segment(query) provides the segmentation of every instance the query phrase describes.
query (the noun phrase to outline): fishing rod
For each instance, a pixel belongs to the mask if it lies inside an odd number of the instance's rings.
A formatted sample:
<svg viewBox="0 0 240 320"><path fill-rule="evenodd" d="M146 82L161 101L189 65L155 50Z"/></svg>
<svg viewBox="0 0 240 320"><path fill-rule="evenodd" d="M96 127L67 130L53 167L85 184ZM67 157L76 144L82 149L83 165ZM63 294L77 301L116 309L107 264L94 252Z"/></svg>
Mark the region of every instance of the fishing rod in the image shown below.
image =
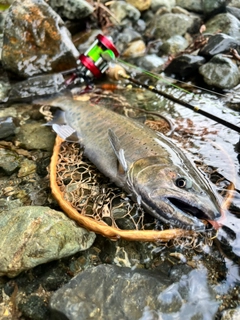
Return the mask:
<svg viewBox="0 0 240 320"><path fill-rule="evenodd" d="M115 61L119 61L119 63L127 63L119 59L119 53L117 49L113 43L106 37L100 34L96 38L96 39L90 47L85 53L80 55L77 61L78 67L74 69L69 70L63 73L64 75L71 74L70 78L66 80L65 84L68 86L72 84L76 79L82 79L89 86L92 82L94 78L100 78L106 72L110 65L110 62ZM115 76L116 80L119 77L139 86L151 91L185 107L208 118L229 128L239 133L240 133L240 127L214 115L202 109L198 106L194 106L189 103L179 99L151 85L148 85L137 80L126 73L125 69L121 68ZM152 76L158 79L162 79L152 73L147 71L144 71L145 74ZM171 84L173 86L187 93L191 93L190 92L175 85Z"/></svg>

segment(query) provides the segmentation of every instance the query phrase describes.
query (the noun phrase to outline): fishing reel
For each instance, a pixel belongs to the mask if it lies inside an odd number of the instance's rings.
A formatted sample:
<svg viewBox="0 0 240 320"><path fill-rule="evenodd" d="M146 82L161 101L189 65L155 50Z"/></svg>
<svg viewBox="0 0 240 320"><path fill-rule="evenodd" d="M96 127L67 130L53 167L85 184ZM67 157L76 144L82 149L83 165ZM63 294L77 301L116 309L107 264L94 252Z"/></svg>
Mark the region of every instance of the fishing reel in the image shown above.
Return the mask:
<svg viewBox="0 0 240 320"><path fill-rule="evenodd" d="M76 78L82 78L87 84L91 83L94 78L100 78L109 67L109 62L113 60L119 56L119 52L111 41L106 37L100 34L98 34L95 41L85 53L80 55L77 61L79 65L73 72L71 77L66 81L66 85L70 85Z"/></svg>

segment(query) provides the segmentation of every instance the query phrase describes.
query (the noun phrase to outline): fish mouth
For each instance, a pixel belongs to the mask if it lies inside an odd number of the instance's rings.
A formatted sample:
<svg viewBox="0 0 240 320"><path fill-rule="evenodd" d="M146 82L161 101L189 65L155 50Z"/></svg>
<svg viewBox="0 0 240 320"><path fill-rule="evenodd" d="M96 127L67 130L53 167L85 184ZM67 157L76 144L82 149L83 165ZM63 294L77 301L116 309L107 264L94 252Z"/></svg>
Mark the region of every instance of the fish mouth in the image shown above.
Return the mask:
<svg viewBox="0 0 240 320"><path fill-rule="evenodd" d="M188 203L182 200L176 198L170 197L167 198L172 205L176 207L180 210L187 214L189 214L199 219L207 220L211 219L204 211L199 208Z"/></svg>

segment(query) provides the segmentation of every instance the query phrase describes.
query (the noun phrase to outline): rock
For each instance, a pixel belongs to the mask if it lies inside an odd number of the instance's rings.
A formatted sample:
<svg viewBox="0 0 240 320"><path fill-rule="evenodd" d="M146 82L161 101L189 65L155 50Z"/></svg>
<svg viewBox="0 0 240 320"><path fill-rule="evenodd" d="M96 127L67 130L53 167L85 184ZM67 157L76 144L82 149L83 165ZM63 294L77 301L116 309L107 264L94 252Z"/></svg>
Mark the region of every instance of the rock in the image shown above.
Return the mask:
<svg viewBox="0 0 240 320"><path fill-rule="evenodd" d="M226 9L226 11L234 16L238 19L240 20L240 8L238 8L227 6Z"/></svg>
<svg viewBox="0 0 240 320"><path fill-rule="evenodd" d="M179 14L167 13L160 16L156 14L154 19L150 23L148 27L146 32L148 36L152 38L166 40L176 35L180 35L184 36L186 32L192 33L197 33L199 29L200 25L200 20L198 17L188 16L184 14Z"/></svg>
<svg viewBox="0 0 240 320"><path fill-rule="evenodd" d="M202 1L203 11L206 16L209 16L217 13L224 12L225 10L226 5L226 1L224 0L204 0Z"/></svg>
<svg viewBox="0 0 240 320"><path fill-rule="evenodd" d="M202 1L190 0L176 0L176 5L183 8L187 9L188 11L199 12L203 12L203 10Z"/></svg>
<svg viewBox="0 0 240 320"><path fill-rule="evenodd" d="M199 73L203 76L204 80L208 85L219 88L224 89L229 89L233 88L239 84L240 80L240 72L236 64L229 58L222 56L224 55L218 54L213 57L210 61L199 68Z"/></svg>
<svg viewBox="0 0 240 320"><path fill-rule="evenodd" d="M125 19L136 20L138 20L139 19L141 14L140 11L130 4L125 2L126 1L114 1L110 6L110 10L119 23L123 25L126 23ZM111 19L113 23L117 23L115 19Z"/></svg>
<svg viewBox="0 0 240 320"><path fill-rule="evenodd" d="M3 139L13 135L16 133L16 119L15 119L12 117L3 117L1 118L0 119L0 139Z"/></svg>
<svg viewBox="0 0 240 320"><path fill-rule="evenodd" d="M20 170L19 168L18 175L16 176L20 177L24 177L29 175L35 172L36 172L36 163L33 161L28 159L24 159L21 163Z"/></svg>
<svg viewBox="0 0 240 320"><path fill-rule="evenodd" d="M222 315L221 320L239 320L240 318L240 307L239 307L235 309L232 309L224 310Z"/></svg>
<svg viewBox="0 0 240 320"><path fill-rule="evenodd" d="M146 48L145 44L143 40L137 40L129 44L128 47L126 49L122 54L123 57L138 57L144 55Z"/></svg>
<svg viewBox="0 0 240 320"><path fill-rule="evenodd" d="M173 36L163 43L161 47L159 49L159 54L162 55L174 55L182 51L188 47L188 41L183 37L179 35L174 35L176 36Z"/></svg>
<svg viewBox="0 0 240 320"><path fill-rule="evenodd" d="M51 298L50 305L52 319L67 319L71 320L100 319L108 320L117 319L128 319L135 320L141 317L144 308L147 304L153 308L157 308L160 304L157 298L159 294L169 283L168 279L159 272L153 272L140 269L131 270L131 268L119 267L107 265L99 265L99 266L88 269L78 275L74 278L66 285L59 289Z"/></svg>
<svg viewBox="0 0 240 320"><path fill-rule="evenodd" d="M222 33L217 34L209 37L209 39L206 45L199 51L199 55L211 57L217 54L222 53L229 53L230 48L232 48L237 49L240 45L240 41L238 41L232 37Z"/></svg>
<svg viewBox="0 0 240 320"><path fill-rule="evenodd" d="M201 66L205 63L205 58L188 54L184 54L180 56L172 60L172 61L167 67L164 71L166 74L170 75L174 74L181 77L181 78L185 78L190 76L194 74L198 69Z"/></svg>
<svg viewBox="0 0 240 320"><path fill-rule="evenodd" d="M132 5L140 11L144 11L150 8L151 4L151 0L126 0L126 2L131 4Z"/></svg>
<svg viewBox="0 0 240 320"><path fill-rule="evenodd" d="M42 123L36 122L30 122L32 123L27 123L21 126L20 130L16 137L18 142L20 146L25 148L28 150L35 150L40 149L50 151L52 151L55 140L55 135L51 130L50 128L42 125Z"/></svg>
<svg viewBox="0 0 240 320"><path fill-rule="evenodd" d="M77 252L88 249L92 244L95 238L95 234L77 226L76 223L71 220L61 212L53 210L47 207L33 206L27 206L14 209L0 213L0 235L1 239L0 250L0 276L5 275L9 277L13 277L24 271L32 268L38 265L54 260L69 256Z"/></svg>
<svg viewBox="0 0 240 320"><path fill-rule="evenodd" d="M18 154L13 151L6 149L0 148L0 167L4 172L5 174L10 175L17 170L20 166L21 162L21 158Z"/></svg>
<svg viewBox="0 0 240 320"><path fill-rule="evenodd" d="M148 54L150 55L145 55L141 58L138 61L138 66L143 68L144 69L148 70L152 70L161 66L166 62L166 59L161 58L155 54Z"/></svg>
<svg viewBox="0 0 240 320"><path fill-rule="evenodd" d="M205 27L206 25L206 29L205 33L210 33L214 34L220 32L228 35L234 38L239 41L240 39L240 32L239 34L240 26L240 21L235 17L229 13L223 13L215 16L206 22Z"/></svg>
<svg viewBox="0 0 240 320"><path fill-rule="evenodd" d="M138 40L142 40L142 37L140 33L136 32L133 28L129 27L125 27L122 31L116 38L115 43L116 46L120 52L123 52L130 43ZM145 44L144 45L145 47Z"/></svg>
<svg viewBox="0 0 240 320"><path fill-rule="evenodd" d="M18 309L25 318L29 319L40 320L45 319L49 317L49 311L48 309L46 300L44 298L37 295L32 295L26 298L18 304Z"/></svg>
<svg viewBox="0 0 240 320"><path fill-rule="evenodd" d="M65 84L65 80L62 74L47 74L31 77L26 80L17 82L12 84L10 92L9 91L8 101L17 101L29 98L35 98L44 95L48 95L60 92L61 91L66 88Z"/></svg>
<svg viewBox="0 0 240 320"><path fill-rule="evenodd" d="M228 2L228 6L239 8L240 8L240 4L239 0L229 0Z"/></svg>
<svg viewBox="0 0 240 320"><path fill-rule="evenodd" d="M151 8L153 12L156 12L159 8L164 7L168 9L169 11L175 6L176 2L175 0L152 0L151 4Z"/></svg>
<svg viewBox="0 0 240 320"><path fill-rule="evenodd" d="M61 19L45 1L41 0L24 0L20 2L16 0L9 9L5 23L3 49L2 52L2 62L5 69L14 73L23 78L43 73L59 72L76 67L76 59L78 53L71 40L69 33Z"/></svg>
<svg viewBox="0 0 240 320"><path fill-rule="evenodd" d="M81 0L68 1L64 0L49 0L49 5L62 17L64 17L70 19L81 19L86 17L90 15L94 10L93 6L89 3L87 1Z"/></svg>
<svg viewBox="0 0 240 320"><path fill-rule="evenodd" d="M131 270L130 268L105 265L100 265L96 267L88 269L78 275L67 284L54 293L50 300L51 319L81 320L90 319L96 320L101 319L107 320L118 319L144 320L149 319L214 319L218 306L214 296L207 284L207 270L203 269L199 270L194 270L177 280L167 276L159 271L152 271L140 269ZM172 280L176 283L171 284Z"/></svg>

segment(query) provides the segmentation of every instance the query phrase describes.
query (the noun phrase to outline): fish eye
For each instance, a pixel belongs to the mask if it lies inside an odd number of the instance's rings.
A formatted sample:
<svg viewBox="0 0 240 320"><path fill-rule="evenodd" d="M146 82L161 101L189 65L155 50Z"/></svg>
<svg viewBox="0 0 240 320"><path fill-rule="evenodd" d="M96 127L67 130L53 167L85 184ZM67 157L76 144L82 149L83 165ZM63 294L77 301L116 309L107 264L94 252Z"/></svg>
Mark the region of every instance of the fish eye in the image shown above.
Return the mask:
<svg viewBox="0 0 240 320"><path fill-rule="evenodd" d="M192 181L184 177L181 177L177 178L175 182L177 187L181 188L185 188L188 189L192 187Z"/></svg>

